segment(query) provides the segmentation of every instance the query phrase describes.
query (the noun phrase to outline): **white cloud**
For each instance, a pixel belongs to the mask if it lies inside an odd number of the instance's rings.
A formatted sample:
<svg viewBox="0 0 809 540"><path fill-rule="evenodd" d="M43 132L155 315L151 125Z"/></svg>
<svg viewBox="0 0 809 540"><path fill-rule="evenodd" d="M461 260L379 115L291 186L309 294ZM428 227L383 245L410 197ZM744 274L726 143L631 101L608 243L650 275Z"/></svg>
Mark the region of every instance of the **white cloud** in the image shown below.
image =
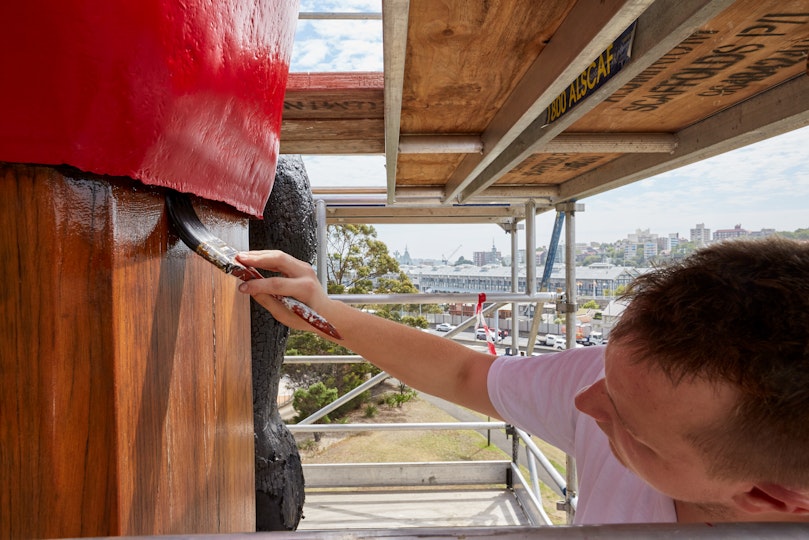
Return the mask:
<svg viewBox="0 0 809 540"><path fill-rule="evenodd" d="M376 155L364 156L360 155L342 156L308 156L303 156L304 163L310 180L310 184L314 187L385 187L387 182L384 156Z"/></svg>
<svg viewBox="0 0 809 540"><path fill-rule="evenodd" d="M294 43L290 69L295 72L312 71L329 72L352 71L383 71L382 21L376 20L303 19L299 20ZM317 6L301 6L301 11L334 12L379 12L379 2L355 2L350 5L333 2L308 2Z"/></svg>
<svg viewBox="0 0 809 540"><path fill-rule="evenodd" d="M300 5L300 11L305 12L381 12L381 0L335 0L331 1L327 0L301 0Z"/></svg>
<svg viewBox="0 0 809 540"><path fill-rule="evenodd" d="M577 233L580 240L614 241L641 227L662 235L677 232L687 237L690 228L700 222L712 230L730 228L738 224L751 231L767 228L786 230L809 227L809 162L806 149L809 138L809 128L803 128L762 142L666 173L584 200L587 209L579 215Z"/></svg>

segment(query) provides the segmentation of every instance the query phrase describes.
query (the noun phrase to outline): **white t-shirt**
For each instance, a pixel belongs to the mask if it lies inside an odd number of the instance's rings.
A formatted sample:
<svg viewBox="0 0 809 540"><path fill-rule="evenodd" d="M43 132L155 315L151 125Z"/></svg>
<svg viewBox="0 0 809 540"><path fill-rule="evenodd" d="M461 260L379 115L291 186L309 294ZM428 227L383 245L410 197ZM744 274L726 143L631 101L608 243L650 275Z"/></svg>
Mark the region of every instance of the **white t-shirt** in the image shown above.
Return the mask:
<svg viewBox="0 0 809 540"><path fill-rule="evenodd" d="M676 513L673 500L655 490L618 462L610 450L607 438L592 418L578 411L573 404L578 391L604 377L604 347L597 346L573 349L557 353L530 357L506 356L496 359L488 374L488 392L493 405L503 419L531 434L543 439L575 457L579 482L577 510L574 520L575 524L643 523L676 522Z"/></svg>

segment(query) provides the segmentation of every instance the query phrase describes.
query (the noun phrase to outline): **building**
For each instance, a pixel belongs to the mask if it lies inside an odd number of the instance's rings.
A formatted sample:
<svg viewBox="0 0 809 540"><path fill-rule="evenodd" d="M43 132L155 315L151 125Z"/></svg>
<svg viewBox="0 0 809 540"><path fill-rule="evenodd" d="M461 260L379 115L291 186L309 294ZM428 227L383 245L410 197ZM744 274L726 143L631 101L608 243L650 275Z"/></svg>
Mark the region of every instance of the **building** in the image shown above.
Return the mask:
<svg viewBox="0 0 809 540"><path fill-rule="evenodd" d="M412 281L420 283L420 290L442 293L512 292L511 268L497 265L475 266L469 265L451 266L441 265L439 266L417 266L403 267L402 270ZM604 298L612 297L618 287L627 285L637 276L650 269L616 266L606 263L598 263L588 266L576 267L577 295ZM548 290L565 290L565 272L563 266L555 265L549 279ZM524 266L518 273L518 291L526 291L525 270ZM538 290L542 272L537 272L537 288Z"/></svg>
<svg viewBox="0 0 809 540"><path fill-rule="evenodd" d="M668 250L673 250L680 244L680 240L679 233L670 233L668 236L668 246L665 248Z"/></svg>
<svg viewBox="0 0 809 540"><path fill-rule="evenodd" d="M742 228L740 224L736 224L733 229L723 229L715 231L713 235L713 240L716 241L746 237L750 234L747 230Z"/></svg>
<svg viewBox="0 0 809 540"><path fill-rule="evenodd" d="M400 265L411 265L414 263L410 254L409 255L408 247L406 246L403 254L400 254L397 250L393 254L394 257Z"/></svg>
<svg viewBox="0 0 809 540"><path fill-rule="evenodd" d="M764 238L776 234L776 230L774 229L761 229L760 231L754 232L750 232L750 237L755 238Z"/></svg>
<svg viewBox="0 0 809 540"><path fill-rule="evenodd" d="M697 224L695 228L690 229L690 241L697 247L701 247L706 245L710 243L711 239L711 233L710 229L705 228L704 223L699 223L701 224Z"/></svg>
<svg viewBox="0 0 809 540"><path fill-rule="evenodd" d="M494 243L490 251L479 251L473 252L473 261L476 266L484 266L494 264L502 264L502 254L496 248Z"/></svg>

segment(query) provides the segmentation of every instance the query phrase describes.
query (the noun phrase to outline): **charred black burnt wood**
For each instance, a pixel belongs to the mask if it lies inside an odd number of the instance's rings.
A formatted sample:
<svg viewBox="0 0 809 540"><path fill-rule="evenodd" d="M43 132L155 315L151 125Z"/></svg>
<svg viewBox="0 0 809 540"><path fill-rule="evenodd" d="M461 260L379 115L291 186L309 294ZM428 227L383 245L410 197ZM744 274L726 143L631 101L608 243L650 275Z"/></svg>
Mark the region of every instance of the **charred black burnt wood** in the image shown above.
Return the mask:
<svg viewBox="0 0 809 540"><path fill-rule="evenodd" d="M256 490L256 531L295 530L301 519L304 500L304 480L300 457L294 438L282 421L277 404L277 397L282 364L288 336L288 328L275 320L268 311L251 300L253 396L254 407ZM317 249L316 218L308 177L300 156L281 155L279 159L274 187L265 209L263 220L250 220L249 241L251 249L280 249L301 260L313 263Z"/></svg>

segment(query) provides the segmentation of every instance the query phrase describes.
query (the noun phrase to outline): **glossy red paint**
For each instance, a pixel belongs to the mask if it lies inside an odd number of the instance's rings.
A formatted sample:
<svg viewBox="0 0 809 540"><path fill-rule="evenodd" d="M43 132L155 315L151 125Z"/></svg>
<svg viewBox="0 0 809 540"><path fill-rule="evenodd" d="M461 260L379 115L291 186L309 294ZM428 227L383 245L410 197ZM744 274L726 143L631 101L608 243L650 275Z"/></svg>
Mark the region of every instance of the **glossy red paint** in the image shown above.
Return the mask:
<svg viewBox="0 0 809 540"><path fill-rule="evenodd" d="M0 68L5 77L0 89L0 161L47 164L66 164L95 173L132 177L148 184L165 186L227 203L243 211L260 217L272 187L278 152L282 108L298 8L298 0L47 0L0 3Z"/></svg>

